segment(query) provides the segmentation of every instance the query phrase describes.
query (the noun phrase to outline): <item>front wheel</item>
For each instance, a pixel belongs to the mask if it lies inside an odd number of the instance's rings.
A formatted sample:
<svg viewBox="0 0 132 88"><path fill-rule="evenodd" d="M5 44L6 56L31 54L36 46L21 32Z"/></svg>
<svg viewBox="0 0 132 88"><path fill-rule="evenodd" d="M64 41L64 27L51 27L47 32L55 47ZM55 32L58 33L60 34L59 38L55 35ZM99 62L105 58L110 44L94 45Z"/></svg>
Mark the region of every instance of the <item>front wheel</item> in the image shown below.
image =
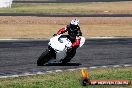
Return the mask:
<svg viewBox="0 0 132 88"><path fill-rule="evenodd" d="M42 53L40 57L38 58L37 62L37 66L42 66L46 63L51 59L52 59L50 55L50 51L47 49L46 51Z"/></svg>

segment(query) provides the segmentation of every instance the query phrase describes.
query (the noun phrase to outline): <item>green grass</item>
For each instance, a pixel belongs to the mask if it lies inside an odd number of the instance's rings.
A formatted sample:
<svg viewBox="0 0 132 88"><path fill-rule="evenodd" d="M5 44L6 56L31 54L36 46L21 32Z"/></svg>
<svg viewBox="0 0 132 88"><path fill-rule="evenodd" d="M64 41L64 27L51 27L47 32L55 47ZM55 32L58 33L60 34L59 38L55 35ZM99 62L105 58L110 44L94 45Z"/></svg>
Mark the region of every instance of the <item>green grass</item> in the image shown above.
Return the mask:
<svg viewBox="0 0 132 88"><path fill-rule="evenodd" d="M67 71L55 73L51 73L42 75L31 76L23 77L14 78L0 79L0 88L85 88L81 86L79 80L81 77L81 71L77 70L79 71ZM92 79L122 79L131 80L132 82L132 67L125 67L121 68L103 68L95 69L91 69L87 70L89 71L89 78ZM128 86L96 86L96 88L132 88L132 85ZM88 87L84 87L87 88L95 88L95 86L86 86Z"/></svg>
<svg viewBox="0 0 132 88"><path fill-rule="evenodd" d="M48 3L46 4L14 4L13 3L12 8L8 8L0 9L1 14L3 12L7 13L5 12L9 13L7 12L14 13L20 13L18 12L23 13L48 13L53 14L51 13L55 13L59 14L58 13L62 14L63 12L63 14L68 13L87 13L92 11L88 11L87 8L84 7L87 7L88 3L87 4L83 3L71 3L73 4L67 3Z"/></svg>
<svg viewBox="0 0 132 88"><path fill-rule="evenodd" d="M13 3L12 8L2 8L0 9L0 13L20 13L18 12L23 13L50 13L50 14L54 13L58 14L59 13L63 14L68 13L81 13L85 14L90 13L132 13L132 3L130 2L101 2L103 3L95 2L88 2L84 3L54 3L38 4L14 4Z"/></svg>

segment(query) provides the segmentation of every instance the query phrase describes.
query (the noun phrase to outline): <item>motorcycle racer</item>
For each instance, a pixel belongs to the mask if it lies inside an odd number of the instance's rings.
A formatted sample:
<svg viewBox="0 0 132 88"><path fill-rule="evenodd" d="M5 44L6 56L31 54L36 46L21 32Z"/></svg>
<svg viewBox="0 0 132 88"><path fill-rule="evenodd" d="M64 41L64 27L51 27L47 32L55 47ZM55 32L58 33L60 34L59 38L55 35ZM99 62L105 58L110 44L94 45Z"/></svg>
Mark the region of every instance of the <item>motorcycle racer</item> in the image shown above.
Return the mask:
<svg viewBox="0 0 132 88"><path fill-rule="evenodd" d="M71 59L75 56L77 48L79 47L83 47L81 46L84 45L85 41L85 39L82 35L82 33L79 26L79 20L77 19L73 19L66 27L59 29L59 31L55 34L54 34L52 38L51 37L48 43L48 47L39 57L37 61L37 65L40 66L46 65L50 63L54 63L55 60L55 63L58 62L62 64L63 65L68 64L66 63L70 62ZM63 33L64 33L66 32L69 34L67 35L63 35Z"/></svg>
<svg viewBox="0 0 132 88"><path fill-rule="evenodd" d="M70 24L67 25L67 26L60 29L59 30L57 33L57 35L62 34L66 32L68 32L67 38L68 36L68 38L72 43L71 48L70 46L67 52L67 56L66 59L64 59L63 58L62 63L68 62L74 57L76 53L76 49L79 47L80 43L80 38L81 40L80 36L82 36L82 33L79 26L79 20L75 18L76 19L71 20Z"/></svg>

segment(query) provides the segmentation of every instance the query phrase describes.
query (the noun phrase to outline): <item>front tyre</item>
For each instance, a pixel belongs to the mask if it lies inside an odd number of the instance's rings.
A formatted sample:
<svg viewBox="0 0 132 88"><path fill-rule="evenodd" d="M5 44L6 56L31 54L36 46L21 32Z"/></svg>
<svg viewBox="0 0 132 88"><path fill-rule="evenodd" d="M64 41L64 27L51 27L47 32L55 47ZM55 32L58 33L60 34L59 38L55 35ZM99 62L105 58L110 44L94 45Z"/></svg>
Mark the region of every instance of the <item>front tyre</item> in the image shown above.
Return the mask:
<svg viewBox="0 0 132 88"><path fill-rule="evenodd" d="M50 52L47 48L46 51L42 53L40 57L38 58L37 62L37 66L42 66L46 63L51 59L49 55L50 55Z"/></svg>

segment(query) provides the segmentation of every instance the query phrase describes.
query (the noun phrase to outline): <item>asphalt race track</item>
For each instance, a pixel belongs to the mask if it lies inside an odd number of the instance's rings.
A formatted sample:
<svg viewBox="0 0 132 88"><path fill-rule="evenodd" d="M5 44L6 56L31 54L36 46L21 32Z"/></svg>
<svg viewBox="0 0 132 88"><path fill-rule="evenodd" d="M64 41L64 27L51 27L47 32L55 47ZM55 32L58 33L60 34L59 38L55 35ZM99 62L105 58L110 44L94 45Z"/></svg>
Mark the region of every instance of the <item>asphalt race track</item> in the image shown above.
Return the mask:
<svg viewBox="0 0 132 88"><path fill-rule="evenodd" d="M88 39L83 47L77 50L77 52L76 56L72 59L71 63L63 66L61 65L51 64L47 66L37 66L36 62L38 57L40 56L43 51L47 48L47 45L48 41L40 40L36 40L24 41L26 40L21 41L17 40L18 41L0 41L0 76L12 75L21 74L26 73L24 72L34 73L39 71L43 72L52 70L56 70L60 69L62 70L75 68L84 67L98 66L111 65L115 65L132 64L132 38L124 38L122 39ZM77 63L79 63L82 65L77 65Z"/></svg>

